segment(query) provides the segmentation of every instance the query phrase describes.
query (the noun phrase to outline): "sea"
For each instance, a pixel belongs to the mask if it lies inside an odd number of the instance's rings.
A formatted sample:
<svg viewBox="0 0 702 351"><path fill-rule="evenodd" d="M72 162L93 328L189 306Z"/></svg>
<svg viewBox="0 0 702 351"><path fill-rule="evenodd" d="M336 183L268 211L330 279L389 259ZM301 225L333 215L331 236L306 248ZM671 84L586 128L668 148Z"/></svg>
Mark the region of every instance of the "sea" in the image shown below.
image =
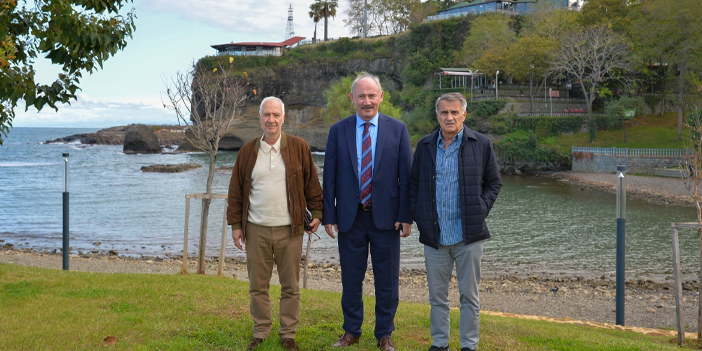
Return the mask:
<svg viewBox="0 0 702 351"><path fill-rule="evenodd" d="M51 140L76 134L94 132L99 129L78 128L18 128L12 128L0 150L0 246L11 244L14 248L54 252L61 252L63 232L63 193L68 192L69 220L68 232L72 254L103 254L112 250L121 255L136 257L176 257L183 254L184 245L186 194L205 193L208 158L204 153L123 154L121 146L85 145L78 143L46 143ZM588 190L541 176L503 176L504 187L487 221L493 237L486 242L483 258L484 266L496 274L544 274L612 278L615 271L616 234L615 195L597 190ZM665 280L672 276L670 222L693 222L696 216L694 208L654 205L630 196L627 200L627 228L626 265L627 277ZM224 222L224 200L212 200L205 253L211 257L218 257ZM693 280L699 270L700 245L695 233L681 232L680 241L684 273ZM310 259L314 261L338 263L337 240L328 237L321 226L312 238ZM423 247L418 241L418 233L414 226L412 236L402 239L402 268L424 268ZM200 200L191 200L188 233L188 256L195 257L199 244ZM180 173L149 173L141 171L141 167L156 164L179 164L192 162L201 164L204 168ZM227 194L230 171L217 171L214 178L213 193ZM244 253L233 245L230 229L226 229L226 257L245 257ZM218 154L217 167L231 167L236 159L236 152L223 151ZM312 155L319 169L323 168L323 152Z"/></svg>

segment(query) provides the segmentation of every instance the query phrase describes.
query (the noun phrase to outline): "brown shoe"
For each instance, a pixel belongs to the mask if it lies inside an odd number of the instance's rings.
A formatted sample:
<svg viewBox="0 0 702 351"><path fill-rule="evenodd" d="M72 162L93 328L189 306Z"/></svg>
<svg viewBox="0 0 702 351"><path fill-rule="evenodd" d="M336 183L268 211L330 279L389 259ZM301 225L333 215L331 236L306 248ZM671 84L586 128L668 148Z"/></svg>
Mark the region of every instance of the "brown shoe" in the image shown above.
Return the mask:
<svg viewBox="0 0 702 351"><path fill-rule="evenodd" d="M333 343L333 347L347 347L357 342L358 338L349 333L345 331L344 333L338 341L334 344Z"/></svg>
<svg viewBox="0 0 702 351"><path fill-rule="evenodd" d="M378 342L378 346L381 350L386 351L394 351L396 350L392 342L391 337L392 336L388 336L383 338Z"/></svg>
<svg viewBox="0 0 702 351"><path fill-rule="evenodd" d="M259 345L263 343L264 340L260 338L254 338L247 348L247 351L251 351L258 347Z"/></svg>
<svg viewBox="0 0 702 351"><path fill-rule="evenodd" d="M297 345L295 339L291 338L283 338L282 341L283 348L288 351L297 351L299 350Z"/></svg>

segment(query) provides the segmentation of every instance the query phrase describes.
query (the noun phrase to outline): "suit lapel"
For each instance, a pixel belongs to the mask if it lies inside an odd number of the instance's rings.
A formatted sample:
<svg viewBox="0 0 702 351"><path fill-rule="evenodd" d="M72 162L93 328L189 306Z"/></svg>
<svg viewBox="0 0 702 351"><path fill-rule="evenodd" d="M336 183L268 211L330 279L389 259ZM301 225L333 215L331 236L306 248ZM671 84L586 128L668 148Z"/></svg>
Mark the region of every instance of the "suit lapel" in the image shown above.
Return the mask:
<svg viewBox="0 0 702 351"><path fill-rule="evenodd" d="M373 166L374 174L376 169L378 169L382 155L383 148L388 135L390 135L389 131L390 125L389 121L387 121L388 116L379 113L378 124L378 129L376 137L376 144L374 162Z"/></svg>
<svg viewBox="0 0 702 351"><path fill-rule="evenodd" d="M350 160L351 158L352 167L357 179L359 178L358 171L357 149L356 142L356 115L347 118L347 123L345 123L345 130L348 149Z"/></svg>

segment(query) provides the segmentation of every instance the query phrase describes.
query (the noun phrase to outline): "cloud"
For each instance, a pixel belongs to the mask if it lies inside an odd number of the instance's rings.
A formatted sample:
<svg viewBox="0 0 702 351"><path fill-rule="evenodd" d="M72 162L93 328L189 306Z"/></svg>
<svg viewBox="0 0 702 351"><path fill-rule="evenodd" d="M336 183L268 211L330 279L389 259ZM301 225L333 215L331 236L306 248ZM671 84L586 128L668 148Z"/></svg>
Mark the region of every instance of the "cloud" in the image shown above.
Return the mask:
<svg viewBox="0 0 702 351"><path fill-rule="evenodd" d="M57 111L47 107L38 112L33 107L25 112L23 106L18 106L13 124L16 127L108 127L118 125L125 125L133 123L158 124L177 124L177 119L172 111L164 108L160 101L141 101L93 100L86 94L80 94L79 100L65 105L59 105Z"/></svg>
<svg viewBox="0 0 702 351"><path fill-rule="evenodd" d="M196 21L230 31L232 38L243 36L250 38L259 38L250 40L271 41L283 40L285 36L289 5L294 7L293 22L296 35L311 38L314 30L314 22L308 17L309 7L313 2L312 0L295 0L283 2L276 0L240 0L234 1L200 0L195 7L191 0L148 0L141 5L142 10L160 13L166 12L176 14L186 19ZM345 2L340 1L337 10L337 17L329 19L329 27L330 37L347 36L348 31L343 25L342 20L346 6ZM318 25L323 30L323 20Z"/></svg>

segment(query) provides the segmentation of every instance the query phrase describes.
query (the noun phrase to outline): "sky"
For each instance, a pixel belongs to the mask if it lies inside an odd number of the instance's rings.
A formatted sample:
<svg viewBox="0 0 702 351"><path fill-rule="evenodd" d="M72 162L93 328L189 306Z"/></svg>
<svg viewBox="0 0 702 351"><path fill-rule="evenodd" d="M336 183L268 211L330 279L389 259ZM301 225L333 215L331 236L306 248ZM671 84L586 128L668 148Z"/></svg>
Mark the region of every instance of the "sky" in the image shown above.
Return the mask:
<svg viewBox="0 0 702 351"><path fill-rule="evenodd" d="M284 2L272 0L136 0L126 9L133 7L136 12L136 30L125 48L106 61L102 70L95 71L92 75L84 73L79 85L82 90L77 93L78 100L64 105L56 105L60 108L57 112L47 106L40 111L30 107L25 113L24 105L17 107L13 127L79 127L102 128L135 123L152 124L178 124L174 111L164 108L163 101L166 82L178 72L186 72L193 63L202 57L217 54L209 45L250 41L279 42L285 39L289 5L293 6L293 20L295 35L311 39L314 33L314 24L308 14L312 0L289 0ZM336 18L329 18L328 30L330 39L350 36L349 30L343 24L347 2L340 0ZM52 82L60 71L47 60L41 59L36 62L37 81L43 83ZM321 20L317 29L318 37L323 37L324 24Z"/></svg>

